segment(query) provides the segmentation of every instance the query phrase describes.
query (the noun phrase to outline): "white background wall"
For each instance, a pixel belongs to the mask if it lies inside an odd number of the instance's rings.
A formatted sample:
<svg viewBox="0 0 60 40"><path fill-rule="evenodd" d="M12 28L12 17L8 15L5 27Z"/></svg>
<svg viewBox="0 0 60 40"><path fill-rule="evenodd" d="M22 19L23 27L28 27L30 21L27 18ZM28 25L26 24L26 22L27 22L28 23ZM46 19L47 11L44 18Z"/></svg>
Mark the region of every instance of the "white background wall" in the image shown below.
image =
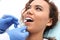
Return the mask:
<svg viewBox="0 0 60 40"><path fill-rule="evenodd" d="M27 1L25 0L0 0L0 17L3 15L7 14L16 16L16 17L20 18L21 11L24 7L26 3L28 0Z"/></svg>

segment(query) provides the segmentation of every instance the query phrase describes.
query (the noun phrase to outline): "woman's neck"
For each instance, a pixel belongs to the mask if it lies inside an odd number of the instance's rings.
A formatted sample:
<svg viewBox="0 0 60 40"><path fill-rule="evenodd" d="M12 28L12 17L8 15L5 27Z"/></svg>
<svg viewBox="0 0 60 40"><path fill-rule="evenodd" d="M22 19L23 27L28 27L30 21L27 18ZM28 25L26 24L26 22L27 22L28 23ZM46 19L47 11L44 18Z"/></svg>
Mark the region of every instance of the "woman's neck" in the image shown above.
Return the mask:
<svg viewBox="0 0 60 40"><path fill-rule="evenodd" d="M29 40L43 40L43 32L39 32L41 33L30 34L28 38L26 39Z"/></svg>

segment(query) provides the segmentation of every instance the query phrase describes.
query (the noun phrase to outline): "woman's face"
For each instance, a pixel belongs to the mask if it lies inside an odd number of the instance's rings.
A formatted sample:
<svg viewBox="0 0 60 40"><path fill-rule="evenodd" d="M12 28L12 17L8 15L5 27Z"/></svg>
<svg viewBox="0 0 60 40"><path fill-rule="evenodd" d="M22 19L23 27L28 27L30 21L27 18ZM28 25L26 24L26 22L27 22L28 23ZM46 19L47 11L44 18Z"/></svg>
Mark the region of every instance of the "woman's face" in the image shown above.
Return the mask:
<svg viewBox="0 0 60 40"><path fill-rule="evenodd" d="M42 0L35 0L33 1L32 1L30 5L27 6L28 9L22 14L22 17L23 21L27 27L27 30L32 33L37 32L39 32L45 29L47 25L48 27L50 23L49 12L50 12L49 8L49 5L46 1Z"/></svg>

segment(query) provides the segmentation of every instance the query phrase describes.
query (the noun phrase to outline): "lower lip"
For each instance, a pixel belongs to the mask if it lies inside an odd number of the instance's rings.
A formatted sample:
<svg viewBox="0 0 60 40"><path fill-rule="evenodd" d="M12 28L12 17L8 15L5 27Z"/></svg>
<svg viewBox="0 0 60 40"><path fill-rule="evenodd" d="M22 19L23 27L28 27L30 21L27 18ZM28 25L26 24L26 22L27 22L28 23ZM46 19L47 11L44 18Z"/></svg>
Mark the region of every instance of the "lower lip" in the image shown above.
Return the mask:
<svg viewBox="0 0 60 40"><path fill-rule="evenodd" d="M26 25L30 25L32 22L25 22Z"/></svg>

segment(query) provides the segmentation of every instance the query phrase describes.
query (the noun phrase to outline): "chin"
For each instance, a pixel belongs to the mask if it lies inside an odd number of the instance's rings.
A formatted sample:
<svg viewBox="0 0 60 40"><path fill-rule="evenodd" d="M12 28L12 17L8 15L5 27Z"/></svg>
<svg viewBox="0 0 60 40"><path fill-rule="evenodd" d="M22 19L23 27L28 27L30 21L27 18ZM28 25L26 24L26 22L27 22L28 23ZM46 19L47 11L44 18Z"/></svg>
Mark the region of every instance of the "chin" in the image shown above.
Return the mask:
<svg viewBox="0 0 60 40"><path fill-rule="evenodd" d="M33 34L34 33L36 32L33 28L29 27L27 29L28 32Z"/></svg>
<svg viewBox="0 0 60 40"><path fill-rule="evenodd" d="M33 31L31 27L27 27L27 31L30 33Z"/></svg>

